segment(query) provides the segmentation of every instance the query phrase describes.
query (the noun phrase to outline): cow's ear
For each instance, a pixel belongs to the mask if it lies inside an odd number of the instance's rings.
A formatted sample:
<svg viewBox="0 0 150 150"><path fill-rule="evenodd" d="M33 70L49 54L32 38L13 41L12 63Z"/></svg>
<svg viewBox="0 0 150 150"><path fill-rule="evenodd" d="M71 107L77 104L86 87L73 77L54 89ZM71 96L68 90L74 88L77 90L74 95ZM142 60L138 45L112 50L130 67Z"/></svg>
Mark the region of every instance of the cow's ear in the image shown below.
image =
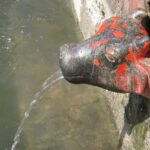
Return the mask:
<svg viewBox="0 0 150 150"><path fill-rule="evenodd" d="M141 8L137 8L139 9L134 10L130 16L132 18L137 20L138 22L142 22L142 20L146 18L147 16L148 18L148 12L145 10Z"/></svg>

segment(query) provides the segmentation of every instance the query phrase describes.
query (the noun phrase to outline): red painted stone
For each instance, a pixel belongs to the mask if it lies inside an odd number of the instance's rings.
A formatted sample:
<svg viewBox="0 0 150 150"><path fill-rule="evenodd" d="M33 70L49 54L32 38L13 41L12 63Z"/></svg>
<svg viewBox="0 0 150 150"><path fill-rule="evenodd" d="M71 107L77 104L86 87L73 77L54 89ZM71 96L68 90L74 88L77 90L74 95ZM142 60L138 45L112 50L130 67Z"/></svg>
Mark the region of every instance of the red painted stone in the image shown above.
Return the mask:
<svg viewBox="0 0 150 150"><path fill-rule="evenodd" d="M113 33L115 37L119 39L124 37L125 36L124 33L118 30Z"/></svg>
<svg viewBox="0 0 150 150"><path fill-rule="evenodd" d="M94 59L93 62L94 65L99 66L100 66L100 61L98 59Z"/></svg>

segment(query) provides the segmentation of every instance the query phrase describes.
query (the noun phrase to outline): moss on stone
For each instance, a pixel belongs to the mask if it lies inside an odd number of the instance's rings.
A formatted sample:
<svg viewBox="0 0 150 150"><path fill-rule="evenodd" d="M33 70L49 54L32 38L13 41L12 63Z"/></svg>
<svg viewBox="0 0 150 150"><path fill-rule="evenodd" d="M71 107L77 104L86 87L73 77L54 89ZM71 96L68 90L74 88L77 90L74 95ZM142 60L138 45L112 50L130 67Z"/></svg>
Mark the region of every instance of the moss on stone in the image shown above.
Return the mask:
<svg viewBox="0 0 150 150"><path fill-rule="evenodd" d="M144 143L148 129L148 127L146 123L144 122L140 124L139 124L133 128L132 137L133 135L133 145L136 150L145 150L144 145Z"/></svg>

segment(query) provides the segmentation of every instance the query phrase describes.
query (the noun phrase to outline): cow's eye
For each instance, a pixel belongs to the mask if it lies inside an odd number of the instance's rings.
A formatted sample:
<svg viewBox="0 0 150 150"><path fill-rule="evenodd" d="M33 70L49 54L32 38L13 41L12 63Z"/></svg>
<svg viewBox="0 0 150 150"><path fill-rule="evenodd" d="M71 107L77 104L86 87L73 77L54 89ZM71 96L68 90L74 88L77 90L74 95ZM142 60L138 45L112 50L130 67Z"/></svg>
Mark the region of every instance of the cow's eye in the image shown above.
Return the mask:
<svg viewBox="0 0 150 150"><path fill-rule="evenodd" d="M113 48L108 48L110 47L106 48L106 51L105 56L109 62L113 63L117 63L120 62L120 54L117 50L116 48L116 50Z"/></svg>

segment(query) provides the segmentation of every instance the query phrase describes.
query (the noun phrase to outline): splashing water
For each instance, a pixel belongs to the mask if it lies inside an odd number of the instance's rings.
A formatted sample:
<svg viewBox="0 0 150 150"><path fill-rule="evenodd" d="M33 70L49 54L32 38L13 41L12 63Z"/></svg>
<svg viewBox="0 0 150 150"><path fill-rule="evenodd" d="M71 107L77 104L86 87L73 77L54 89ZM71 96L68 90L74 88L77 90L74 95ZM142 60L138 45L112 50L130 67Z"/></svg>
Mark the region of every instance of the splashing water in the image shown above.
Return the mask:
<svg viewBox="0 0 150 150"><path fill-rule="evenodd" d="M52 88L53 85L58 81L64 78L63 77L63 76L61 71L59 70L52 75L42 84L41 88L35 95L28 107L25 113L24 112L24 116L15 134L13 141L14 141L11 147L11 150L15 150L15 149L17 145L20 141L20 136L22 132L24 125L28 117L29 117L34 105L39 102L42 98L44 94L48 89Z"/></svg>

